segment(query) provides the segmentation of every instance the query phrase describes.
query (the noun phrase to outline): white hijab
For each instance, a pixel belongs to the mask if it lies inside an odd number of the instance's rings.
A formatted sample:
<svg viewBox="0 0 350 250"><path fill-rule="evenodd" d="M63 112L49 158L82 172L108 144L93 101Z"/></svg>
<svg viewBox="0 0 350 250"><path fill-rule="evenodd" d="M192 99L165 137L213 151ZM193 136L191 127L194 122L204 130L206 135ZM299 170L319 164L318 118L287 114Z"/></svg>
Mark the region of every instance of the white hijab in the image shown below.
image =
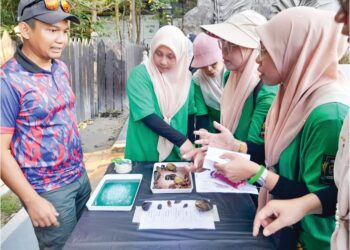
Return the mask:
<svg viewBox="0 0 350 250"><path fill-rule="evenodd" d="M220 102L224 87L224 83L223 85L224 79L225 67L223 66L221 71L217 76L213 77L208 76L202 69L197 70L194 75L194 79L195 83L199 85L201 89L203 96L206 105L216 110L220 110Z"/></svg>
<svg viewBox="0 0 350 250"><path fill-rule="evenodd" d="M150 48L150 58L144 63L152 81L153 86L164 121L170 125L172 117L178 112L185 103L188 97L190 87L191 75L189 68L190 61L188 47L188 40L182 32L181 30L174 26L167 25L169 26L164 26L158 30L152 40ZM176 63L174 67L165 73L160 73L153 61L153 56L156 50L159 46L165 46L172 50L176 57ZM174 145L169 141L163 137L159 136L157 149L159 153L159 161L163 161L168 157L172 150Z"/></svg>

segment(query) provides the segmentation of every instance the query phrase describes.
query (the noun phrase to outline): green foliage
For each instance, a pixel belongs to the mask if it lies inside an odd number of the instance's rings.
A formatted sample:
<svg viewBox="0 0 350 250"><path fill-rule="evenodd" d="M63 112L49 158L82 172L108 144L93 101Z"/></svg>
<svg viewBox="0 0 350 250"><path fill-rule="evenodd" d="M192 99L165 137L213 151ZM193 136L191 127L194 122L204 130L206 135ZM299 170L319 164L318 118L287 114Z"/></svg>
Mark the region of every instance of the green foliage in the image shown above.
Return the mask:
<svg viewBox="0 0 350 250"><path fill-rule="evenodd" d="M92 31L90 13L82 11L83 10L77 9L72 9L71 13L75 15L79 18L80 22L80 24L79 25L71 22L70 31L70 37L83 38L89 38Z"/></svg>
<svg viewBox="0 0 350 250"><path fill-rule="evenodd" d="M1 225L2 225L6 224L13 214L17 213L22 207L21 203L17 196L11 192L1 196L1 202L0 200L1 207L0 205L1 219Z"/></svg>
<svg viewBox="0 0 350 250"><path fill-rule="evenodd" d="M9 215L13 213L18 211L21 207L21 203L18 198L17 196L16 196L12 193L8 194L6 194L2 196L1 197L1 212L7 214L5 215Z"/></svg>
<svg viewBox="0 0 350 250"><path fill-rule="evenodd" d="M161 27L163 25L166 25L168 21L167 18L167 14L163 11L165 6L171 4L171 0L151 0L149 1L150 5L150 10L153 15L155 15L156 19L158 19L160 23Z"/></svg>
<svg viewBox="0 0 350 250"><path fill-rule="evenodd" d="M6 30L12 36L10 37L15 37L14 28L17 24L17 7L20 0L10 0L12 1L4 0L0 0L0 15L1 21L0 30L0 34L1 34Z"/></svg>
<svg viewBox="0 0 350 250"><path fill-rule="evenodd" d="M170 4L170 0L152 0L148 2L151 2L151 8L150 8L152 12L157 13L161 12L162 8L167 4Z"/></svg>
<svg viewBox="0 0 350 250"><path fill-rule="evenodd" d="M129 14L129 7L131 0L96 0L97 19L95 23L92 20L93 0L70 0L71 7L71 13L77 16L81 21L80 26L71 22L70 31L70 36L80 38L89 38L92 31L96 31L101 36L108 36L112 33L103 29L105 20L98 17L99 15L110 16L115 16L115 3L119 2L119 13L123 13L123 15L128 16ZM136 6L136 12L138 16L140 13L153 14L159 20L161 25L167 24L167 13L164 13L163 9L167 4L171 4L172 8L172 17L182 17L187 10L196 6L197 0L135 0ZM17 24L17 7L20 0L0 0L0 15L1 20L0 31L0 36L5 29L13 39L15 37L14 28Z"/></svg>
<svg viewBox="0 0 350 250"><path fill-rule="evenodd" d="M102 31L103 21L97 19L97 22L93 24L91 18L91 11L92 9L90 0L70 0L71 8L71 13L75 15L80 19L81 23L78 25L74 23L71 23L70 32L70 37L85 38L89 38L92 31L94 30L100 33L104 33ZM13 39L15 37L14 28L18 24L17 19L17 7L20 0L0 0L1 6L0 10L1 20L0 31L1 35L5 29L10 34ZM97 6L98 10L106 11L105 7L113 7L110 5L114 0L97 0L98 5ZM102 13L98 11L98 14Z"/></svg>
<svg viewBox="0 0 350 250"><path fill-rule="evenodd" d="M71 37L84 38L90 38L91 31L96 31L99 35L104 36L109 35L102 29L103 27L104 21L97 18L96 22L93 22L92 17L92 11L94 10L93 1L89 0L70 0L72 7L71 13L77 16L81 21L80 25L72 23L71 27L70 32ZM109 11L112 9L114 0L96 0L96 9L97 16L105 11ZM121 1L117 0L115 1Z"/></svg>
<svg viewBox="0 0 350 250"><path fill-rule="evenodd" d="M165 12L164 14L164 7L168 4L172 5L171 14L172 18L182 18L186 12L193 8L197 5L197 0L150 0L148 1L150 8L150 12L156 16L160 23L160 25L164 25L168 22L167 17Z"/></svg>

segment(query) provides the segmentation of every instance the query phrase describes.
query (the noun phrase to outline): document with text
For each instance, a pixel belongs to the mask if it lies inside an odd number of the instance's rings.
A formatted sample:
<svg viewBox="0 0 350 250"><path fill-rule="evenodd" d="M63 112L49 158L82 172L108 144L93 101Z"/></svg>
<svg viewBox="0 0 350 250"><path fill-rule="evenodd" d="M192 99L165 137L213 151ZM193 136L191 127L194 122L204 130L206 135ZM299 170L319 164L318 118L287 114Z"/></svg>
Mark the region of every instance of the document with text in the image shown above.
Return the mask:
<svg viewBox="0 0 350 250"><path fill-rule="evenodd" d="M215 215L214 216L213 210L204 212L199 210L195 205L195 200L183 200L179 201L169 200L154 200L152 201L147 201L152 203L147 211L142 211L140 217L139 228L140 230L149 229L215 229L214 219Z"/></svg>

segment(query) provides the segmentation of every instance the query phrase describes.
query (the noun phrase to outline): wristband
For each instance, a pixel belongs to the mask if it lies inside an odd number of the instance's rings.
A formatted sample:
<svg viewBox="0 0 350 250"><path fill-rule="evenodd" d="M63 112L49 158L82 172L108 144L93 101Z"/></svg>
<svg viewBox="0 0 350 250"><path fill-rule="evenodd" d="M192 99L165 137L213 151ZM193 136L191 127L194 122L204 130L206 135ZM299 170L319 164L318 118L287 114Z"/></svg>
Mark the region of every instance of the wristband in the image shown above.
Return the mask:
<svg viewBox="0 0 350 250"><path fill-rule="evenodd" d="M260 168L258 172L252 177L248 179L248 183L250 184L254 184L261 176L263 173L265 169L266 168L262 165L260 165Z"/></svg>
<svg viewBox="0 0 350 250"><path fill-rule="evenodd" d="M265 185L268 172L269 171L265 168L261 176L257 181L257 185L258 183L260 187L266 186Z"/></svg>

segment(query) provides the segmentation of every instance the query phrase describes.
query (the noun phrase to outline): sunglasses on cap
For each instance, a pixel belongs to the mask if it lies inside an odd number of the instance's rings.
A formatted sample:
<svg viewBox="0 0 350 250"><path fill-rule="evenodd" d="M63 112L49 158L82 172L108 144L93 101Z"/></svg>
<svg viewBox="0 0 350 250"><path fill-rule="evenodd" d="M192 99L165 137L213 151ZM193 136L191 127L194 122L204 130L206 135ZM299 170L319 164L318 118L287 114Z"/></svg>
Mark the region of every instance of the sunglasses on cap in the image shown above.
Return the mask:
<svg viewBox="0 0 350 250"><path fill-rule="evenodd" d="M30 3L23 8L21 12L21 16L23 16L24 10L38 3L43 1L45 3L45 7L49 10L56 11L61 5L62 10L67 13L69 13L70 9L70 5L68 1L66 0L37 0L35 1Z"/></svg>

